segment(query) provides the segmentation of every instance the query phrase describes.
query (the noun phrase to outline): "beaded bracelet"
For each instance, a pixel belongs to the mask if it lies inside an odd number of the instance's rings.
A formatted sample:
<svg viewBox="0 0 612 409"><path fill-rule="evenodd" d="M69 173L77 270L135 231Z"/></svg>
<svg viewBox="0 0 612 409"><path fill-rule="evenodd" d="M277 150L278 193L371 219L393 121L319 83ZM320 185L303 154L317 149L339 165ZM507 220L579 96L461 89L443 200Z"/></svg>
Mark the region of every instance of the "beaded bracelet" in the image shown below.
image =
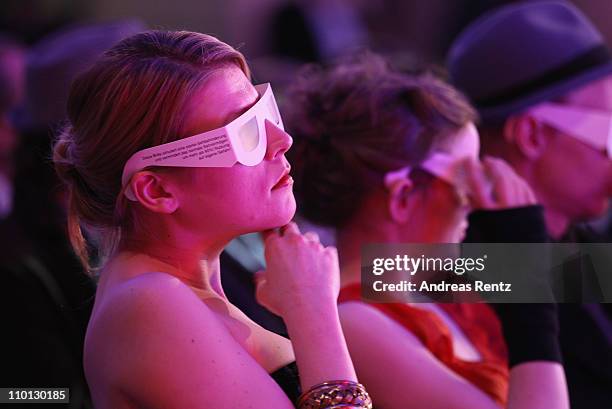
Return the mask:
<svg viewBox="0 0 612 409"><path fill-rule="evenodd" d="M355 382L343 380L338 380L334 381L324 382L314 386L300 396L297 402L298 409L323 409L346 408L361 408L372 409L372 401L364 387L360 384Z"/></svg>

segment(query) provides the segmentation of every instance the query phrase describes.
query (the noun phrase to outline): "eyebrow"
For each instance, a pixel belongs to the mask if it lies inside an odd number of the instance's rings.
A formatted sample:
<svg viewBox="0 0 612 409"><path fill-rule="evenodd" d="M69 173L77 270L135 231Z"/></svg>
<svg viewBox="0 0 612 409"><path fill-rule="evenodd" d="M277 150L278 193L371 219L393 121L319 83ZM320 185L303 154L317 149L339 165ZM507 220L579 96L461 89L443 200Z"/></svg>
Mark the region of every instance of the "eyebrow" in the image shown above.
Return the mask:
<svg viewBox="0 0 612 409"><path fill-rule="evenodd" d="M262 96L258 94L256 100L251 104L245 107L229 113L223 118L223 124L227 125L228 124L232 121L239 117L243 114L260 101L261 97Z"/></svg>

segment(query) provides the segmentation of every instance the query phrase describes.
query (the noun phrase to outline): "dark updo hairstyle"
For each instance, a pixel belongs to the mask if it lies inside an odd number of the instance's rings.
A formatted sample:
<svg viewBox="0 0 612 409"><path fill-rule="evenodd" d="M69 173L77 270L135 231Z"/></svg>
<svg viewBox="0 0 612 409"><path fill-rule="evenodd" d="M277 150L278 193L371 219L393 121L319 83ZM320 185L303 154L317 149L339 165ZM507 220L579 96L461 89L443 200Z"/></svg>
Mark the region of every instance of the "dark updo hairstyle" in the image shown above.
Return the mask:
<svg viewBox="0 0 612 409"><path fill-rule="evenodd" d="M309 220L324 226L341 227L351 219L368 193L382 185L385 173L404 167L417 165L427 154L436 141L476 120L476 112L459 92L449 85L429 74L410 75L395 71L382 57L366 52L326 69L316 66L307 67L288 91L284 112L285 122L294 140L293 148L288 153L293 169L294 185L300 213Z"/></svg>
<svg viewBox="0 0 612 409"><path fill-rule="evenodd" d="M81 231L81 226L94 233L100 264L116 247L122 233L132 228L130 206L123 194L121 177L124 165L130 156L142 149L170 142L185 137L182 127L186 104L213 73L228 66L237 66L250 78L249 70L243 55L230 46L209 35L184 31L149 31L134 35L120 42L109 50L89 69L78 76L72 85L68 101L68 122L55 144L53 158L56 170L68 188L69 202L68 226L71 243L86 268L90 267L88 250Z"/></svg>

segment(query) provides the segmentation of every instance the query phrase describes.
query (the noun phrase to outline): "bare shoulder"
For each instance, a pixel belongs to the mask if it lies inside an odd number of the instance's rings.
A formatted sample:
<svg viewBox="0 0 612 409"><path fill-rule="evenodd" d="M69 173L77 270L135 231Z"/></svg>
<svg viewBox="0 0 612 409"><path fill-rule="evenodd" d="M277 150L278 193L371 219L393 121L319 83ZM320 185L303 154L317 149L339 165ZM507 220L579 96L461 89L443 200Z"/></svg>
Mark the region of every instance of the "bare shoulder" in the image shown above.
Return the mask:
<svg viewBox="0 0 612 409"><path fill-rule="evenodd" d="M177 278L165 273L153 273L142 274L114 286L106 291L88 329L88 339L91 331L93 336L99 331L103 331L106 343L120 341L122 345L127 345L121 339L136 335L143 335L157 331L168 331L186 329L191 326L206 327L208 331L224 330L210 309L196 295L192 290Z"/></svg>
<svg viewBox="0 0 612 409"><path fill-rule="evenodd" d="M245 402L233 402L236 398L220 392L232 389L231 385L244 390L244 395L239 395L240 399L262 393L274 395L282 402L286 398L267 374L237 342L219 319L196 295L193 291L179 280L165 273L147 273L124 282L107 292L101 306L88 329L85 352L85 369L94 399L119 390L142 407L203 407L209 404L215 407L240 407ZM164 388L151 388L151 385L164 385Z"/></svg>
<svg viewBox="0 0 612 409"><path fill-rule="evenodd" d="M169 274L157 272L142 274L118 284L104 296L108 298L104 301L103 311L108 313L120 306L124 308L136 309L136 312L142 309L153 308L184 308L189 306L194 307L206 307L201 302L194 292L179 279Z"/></svg>
<svg viewBox="0 0 612 409"><path fill-rule="evenodd" d="M146 273L130 279L114 286L105 292L101 301L100 306L93 316L89 330L95 330L99 326L103 326L106 332L112 330L109 335L119 336L125 332L130 333L134 331L162 329L167 325L172 325L193 320L197 320L200 324L204 321L211 321L210 325L214 323L215 317L202 301L196 296L194 292L177 278L165 273Z"/></svg>
<svg viewBox="0 0 612 409"><path fill-rule="evenodd" d="M217 321L213 313L197 297L192 290L175 277L164 273L145 273L108 289L105 293L99 308L93 316L88 327L85 343L84 358L85 372L93 394L111 395L118 389L138 390L140 386L154 381L175 369L167 359L177 355L177 348L182 348L185 353L202 356L208 349L197 350L195 346L210 342L210 336L216 336L224 339L226 331Z"/></svg>

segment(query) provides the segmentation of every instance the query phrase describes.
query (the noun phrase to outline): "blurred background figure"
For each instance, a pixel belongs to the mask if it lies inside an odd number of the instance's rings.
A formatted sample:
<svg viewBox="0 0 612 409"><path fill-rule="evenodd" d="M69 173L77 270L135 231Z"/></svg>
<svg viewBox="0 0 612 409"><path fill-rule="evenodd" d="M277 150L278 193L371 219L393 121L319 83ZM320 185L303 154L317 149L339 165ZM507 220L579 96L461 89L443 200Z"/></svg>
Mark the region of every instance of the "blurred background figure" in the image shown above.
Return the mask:
<svg viewBox="0 0 612 409"><path fill-rule="evenodd" d="M390 303L368 303L361 298L362 246L368 243L457 243L461 241L469 219L469 230L484 222L505 227L494 231L497 242L536 242L546 237L542 213L529 186L502 160L489 158L479 161L479 139L474 123L477 114L463 96L449 85L431 75L405 75L391 68L382 57L365 54L331 67L307 70L289 90L285 120L294 139L294 146L288 155L293 167L297 202L304 216L312 221L336 228L341 275L340 317L356 370L378 406L388 409L412 407L490 409L498 407L521 408L540 408L543 401L550 408L567 408L567 396L558 346L557 319L555 305L533 305L517 314L502 314L501 324L504 329L520 327L517 336L503 338L498 318L489 305L482 303L436 303L433 298L421 303L405 292ZM525 337L534 342L527 355L520 345ZM521 216L531 222L516 229L514 221ZM509 372L506 345L510 353Z"/></svg>
<svg viewBox="0 0 612 409"><path fill-rule="evenodd" d="M508 6L486 15L469 25L455 41L448 55L448 66L452 82L467 95L479 111L483 153L504 158L530 185L544 208L548 234L553 241L594 242L603 240L590 230L576 225L604 215L608 209L612 188L612 83L612 57L609 48L601 34L582 12L567 1L537 1ZM599 304L588 305L566 304L560 306L561 338L572 407L583 408L609 408L612 391L612 309Z"/></svg>
<svg viewBox="0 0 612 409"><path fill-rule="evenodd" d="M10 158L14 164L14 210L0 227L0 243L3 249L0 255L1 309L2 321L7 323L4 339L2 385L26 386L70 387L70 408L91 408L88 389L83 377L82 352L84 336L93 303L95 285L91 278L85 276L70 246L66 232L66 212L63 193L50 160L53 131L64 119L69 86L76 74L87 67L105 50L124 37L144 29L144 25L137 21L75 26L53 33L36 43L27 53L25 97L21 108L13 117L20 133L18 147Z"/></svg>
<svg viewBox="0 0 612 409"><path fill-rule="evenodd" d="M360 2L341 0L299 0L283 3L272 17L269 35L269 40L273 54L303 63L329 61L352 52L368 45L368 36L367 31L357 6Z"/></svg>
<svg viewBox="0 0 612 409"><path fill-rule="evenodd" d="M12 211L13 201L14 154L18 141L18 136L13 123L14 110L22 103L24 91L24 46L7 37L0 36L0 220L6 219Z"/></svg>
<svg viewBox="0 0 612 409"><path fill-rule="evenodd" d="M563 238L574 224L601 216L606 212L609 198L612 194L612 161L608 155L609 121L599 128L599 119L607 115L612 119L612 60L610 52L601 35L585 16L567 2L544 1L509 7L488 15L469 26L457 39L449 54L448 65L452 81L470 97L481 114L483 151L506 159L530 182L546 209L545 214L550 235L555 239Z"/></svg>

